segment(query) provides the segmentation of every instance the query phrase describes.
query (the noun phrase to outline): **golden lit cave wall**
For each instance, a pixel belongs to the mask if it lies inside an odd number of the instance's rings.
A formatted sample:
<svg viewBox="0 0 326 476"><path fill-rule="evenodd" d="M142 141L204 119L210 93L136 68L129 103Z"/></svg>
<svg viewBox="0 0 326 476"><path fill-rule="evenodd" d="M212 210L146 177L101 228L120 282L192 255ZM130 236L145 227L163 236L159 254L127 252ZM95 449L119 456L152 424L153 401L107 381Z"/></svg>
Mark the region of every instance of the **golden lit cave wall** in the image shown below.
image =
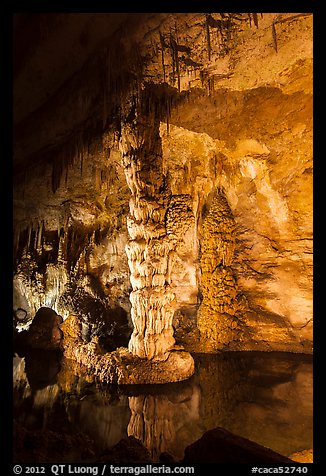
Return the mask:
<svg viewBox="0 0 326 476"><path fill-rule="evenodd" d="M191 186L184 190L188 175L195 174L188 162L184 170L179 167L186 149L193 147L189 140L190 130L207 134L206 142L213 142L212 138L225 141L226 167L233 168L232 174L226 170L225 190L238 225L248 230L237 238L244 243L249 238L247 249L233 266L236 271L239 286L249 300L252 309L259 313L247 320L248 326L255 330L254 342L273 343L280 341L287 346L296 339L312 339L311 312L311 207L310 203L312 178L311 147L311 113L312 15L275 14L260 17L258 29L245 14L248 28L244 29L224 60L216 61L225 45L211 32L220 33L213 25L219 15L178 14L178 44L174 40L165 47L163 39L171 36L170 20L174 17L168 16L159 31L155 28L145 34L147 43L140 50L152 56L147 72L149 78L172 79L172 85L182 90L191 86L198 97L190 111L191 100L179 105L170 119L170 137L175 134L173 124L178 125L184 147L177 151L175 166L180 168L180 186L178 190L171 190L172 195L189 193L196 199ZM54 138L64 136L65 129L75 124L72 120L91 117L98 123L98 110L93 108L95 102L103 112L103 124L106 124L125 90L129 89L130 69L139 70L139 52L132 41L128 52L123 49L123 41L113 42L99 62L106 70L104 88L101 74L97 74L98 57L93 56L84 78L90 78L89 72L95 72L95 78L80 88L80 75L75 75L68 88L58 91L61 101L52 101L59 109L52 114L61 121L47 121L45 114L34 114L16 148L26 155L32 155L45 144L54 142ZM211 56L212 71L207 65L191 76L184 58L197 62L207 55ZM60 159L53 171L52 186L56 190L63 169ZM192 38L190 59L177 48ZM204 289L206 271L204 269L201 283L203 299L201 313L209 301ZM289 208L285 222L280 219L280 206L272 206L275 202ZM215 66L221 67L217 91L213 91ZM224 313L216 310L218 323L233 321ZM250 142L261 146L259 150L239 150ZM203 181L211 182L213 168L209 167ZM276 24L277 34L277 53L271 34ZM79 155L81 135L71 149ZM205 161L202 154L196 165L194 160L192 164L200 169ZM206 87L211 100L197 92ZM195 182L194 189L203 190L203 182ZM156 52L155 44L161 44L162 56ZM103 101L98 101L98 93L103 88ZM135 53L131 64L127 61L130 52ZM51 301L57 302L57 293L50 295ZM53 268L49 272L49 282L53 281ZM33 187L39 197L39 187L33 183ZM86 160L80 167L85 173ZM76 171L77 167L71 167L69 174ZM201 337L206 336L204 325ZM78 188L79 179L72 186ZM197 220L197 210L195 205L194 212ZM45 182L42 175L40 185ZM170 56L170 48L175 52ZM32 130L38 131L36 137Z"/></svg>
<svg viewBox="0 0 326 476"><path fill-rule="evenodd" d="M112 134L107 133L103 135L101 144L96 143L96 147L75 160L74 164L65 163L65 168L54 193L51 187L53 180L53 168L51 164L41 163L28 173L23 184L16 184L14 191L14 256L13 309L24 308L27 313L24 319L15 319L15 325L20 329L27 329L39 308L45 306L52 308L65 319L71 314L76 315L87 324L90 335L99 332L111 340L119 335L124 334L123 342L126 346L130 332L130 287L128 263L125 248L127 241L126 212L130 195L120 162L121 156L114 146ZM122 341L118 339L112 345L121 345Z"/></svg>

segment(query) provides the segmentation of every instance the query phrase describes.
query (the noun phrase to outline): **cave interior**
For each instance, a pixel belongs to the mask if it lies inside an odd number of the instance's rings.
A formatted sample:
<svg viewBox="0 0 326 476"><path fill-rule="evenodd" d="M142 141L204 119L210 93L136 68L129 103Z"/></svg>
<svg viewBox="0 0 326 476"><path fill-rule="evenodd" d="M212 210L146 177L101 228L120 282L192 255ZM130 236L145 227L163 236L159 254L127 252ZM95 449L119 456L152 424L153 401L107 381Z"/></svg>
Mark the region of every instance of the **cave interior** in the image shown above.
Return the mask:
<svg viewBox="0 0 326 476"><path fill-rule="evenodd" d="M61 453L62 461L175 461L189 462L212 457L208 450L215 441L225 449L214 458L244 458L262 461L312 461L312 373L313 331L312 267L313 222L312 143L313 58L312 13L14 13L13 20L13 318L16 460L44 462L60 456L53 439L64 441L68 451ZM40 430L38 408L52 423ZM87 421L87 412L96 413L97 431ZM60 432L55 423L55 411L64 419ZM256 434L245 422L257 418ZM271 424L279 439L267 437ZM85 454L77 453L80 446L89 448ZM28 421L28 404L35 419ZM74 434L69 422L81 427ZM74 396L80 405L67 403ZM120 420L113 431L110 421ZM28 450L27 441L32 441L33 451Z"/></svg>

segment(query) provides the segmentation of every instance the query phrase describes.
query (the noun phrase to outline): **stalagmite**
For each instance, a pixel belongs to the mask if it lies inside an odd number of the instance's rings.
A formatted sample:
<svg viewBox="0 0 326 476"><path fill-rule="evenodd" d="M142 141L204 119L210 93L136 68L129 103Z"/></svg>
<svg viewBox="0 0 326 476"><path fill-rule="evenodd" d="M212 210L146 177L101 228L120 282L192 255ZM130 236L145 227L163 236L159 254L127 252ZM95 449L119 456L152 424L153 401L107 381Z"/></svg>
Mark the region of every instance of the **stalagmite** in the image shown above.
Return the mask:
<svg viewBox="0 0 326 476"><path fill-rule="evenodd" d="M198 313L198 325L201 335L202 345L214 351L222 348L230 343L234 337L241 338L241 325L235 316L239 305L237 297L237 284L231 266L233 262L235 247L235 223L228 203L223 193L217 192L206 215L203 220L202 228L201 255L201 289L203 298Z"/></svg>
<svg viewBox="0 0 326 476"><path fill-rule="evenodd" d="M16 258L19 247L21 232L21 228L19 223L18 226L15 228L14 235L13 253Z"/></svg>
<svg viewBox="0 0 326 476"><path fill-rule="evenodd" d="M165 220L166 212L166 207L162 193L163 182L162 161L162 154L157 113L149 111L149 115L144 124L140 121L134 130L126 125L122 131L122 139L120 145L123 155L123 162L127 182L132 195L130 201L130 214L127 221L127 226L130 238L126 250L131 275L130 279L133 290L130 296L132 306L131 315L134 328L129 344L129 351L134 355L143 359L165 362L169 359L172 350L176 359L179 351L174 350L175 340L173 336L172 322L174 313L174 304L175 296L169 285L169 256L174 247L174 243L169 234L169 229ZM187 353L183 353L188 365L179 366L172 375L165 375L165 381L181 380L189 377L194 370L192 357Z"/></svg>

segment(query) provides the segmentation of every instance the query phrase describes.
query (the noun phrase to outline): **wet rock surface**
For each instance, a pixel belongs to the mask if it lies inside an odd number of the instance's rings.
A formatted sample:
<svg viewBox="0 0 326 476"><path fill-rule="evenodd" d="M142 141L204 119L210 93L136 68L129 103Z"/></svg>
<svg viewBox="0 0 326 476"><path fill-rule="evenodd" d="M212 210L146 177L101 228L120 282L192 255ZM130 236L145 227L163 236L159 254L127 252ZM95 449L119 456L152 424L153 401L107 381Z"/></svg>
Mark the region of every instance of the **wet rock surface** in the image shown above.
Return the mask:
<svg viewBox="0 0 326 476"><path fill-rule="evenodd" d="M132 436L121 440L109 451L101 456L97 461L102 462L109 462L115 464L129 464L127 463L135 464L139 464L150 463L151 461L150 455L148 450L139 440Z"/></svg>

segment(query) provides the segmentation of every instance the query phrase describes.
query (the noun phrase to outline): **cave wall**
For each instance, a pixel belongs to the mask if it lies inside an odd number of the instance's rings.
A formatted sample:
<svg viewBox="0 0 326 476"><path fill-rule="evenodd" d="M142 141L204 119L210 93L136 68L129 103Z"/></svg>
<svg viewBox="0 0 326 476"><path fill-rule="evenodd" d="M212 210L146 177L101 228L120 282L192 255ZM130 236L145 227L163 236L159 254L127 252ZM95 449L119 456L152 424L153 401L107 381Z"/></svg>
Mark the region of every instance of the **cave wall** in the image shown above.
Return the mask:
<svg viewBox="0 0 326 476"><path fill-rule="evenodd" d="M48 24L48 31L20 64L15 79L14 244L14 310L22 308L28 312L15 322L20 329L28 326L40 306L51 307L64 317L74 314L83 319L86 339L95 334L112 335L112 342L105 342L108 348L126 342L133 328L129 294L142 291L137 284L147 276L140 273L139 250L131 250L130 240L145 239L148 254L157 237L152 226L139 215L156 210L166 245L162 256L168 266L163 273L153 275L150 287L168 287L174 302L168 329L174 329L174 338L189 350L208 351L245 349L311 351L312 347L312 15L297 13L239 14L188 14L107 14L92 14L92 21L75 13L76 23L59 15L57 24ZM65 24L72 36L67 44L75 48L75 60L65 74L66 56L59 42L55 63L50 66L44 57ZM152 153L137 159L131 176L133 154L141 137ZM34 105L25 99L21 89L28 84L33 84ZM36 70L41 72L39 93L30 77ZM142 219L143 237L131 236L140 223ZM146 134L139 124L141 114L145 119ZM161 152L155 153L155 140L159 140ZM49 84L51 68L57 72ZM83 46L84 36L92 38Z"/></svg>
<svg viewBox="0 0 326 476"><path fill-rule="evenodd" d="M127 257L125 251L127 240L127 232L125 216L128 209L129 193L119 155L111 151L108 137L104 135L102 144L95 144L89 152L83 151L71 166L66 168L55 192L50 190L54 172L51 164L45 164L42 168L43 175L37 174L17 187L14 200L15 212L14 268L13 301L14 310L21 308L27 311L22 320L16 319L17 327L23 329L28 327L36 312L42 306L51 307L65 319L72 313L82 318L85 329L85 336L100 335L111 335L123 344L127 343L131 328L129 295L131 290Z"/></svg>

